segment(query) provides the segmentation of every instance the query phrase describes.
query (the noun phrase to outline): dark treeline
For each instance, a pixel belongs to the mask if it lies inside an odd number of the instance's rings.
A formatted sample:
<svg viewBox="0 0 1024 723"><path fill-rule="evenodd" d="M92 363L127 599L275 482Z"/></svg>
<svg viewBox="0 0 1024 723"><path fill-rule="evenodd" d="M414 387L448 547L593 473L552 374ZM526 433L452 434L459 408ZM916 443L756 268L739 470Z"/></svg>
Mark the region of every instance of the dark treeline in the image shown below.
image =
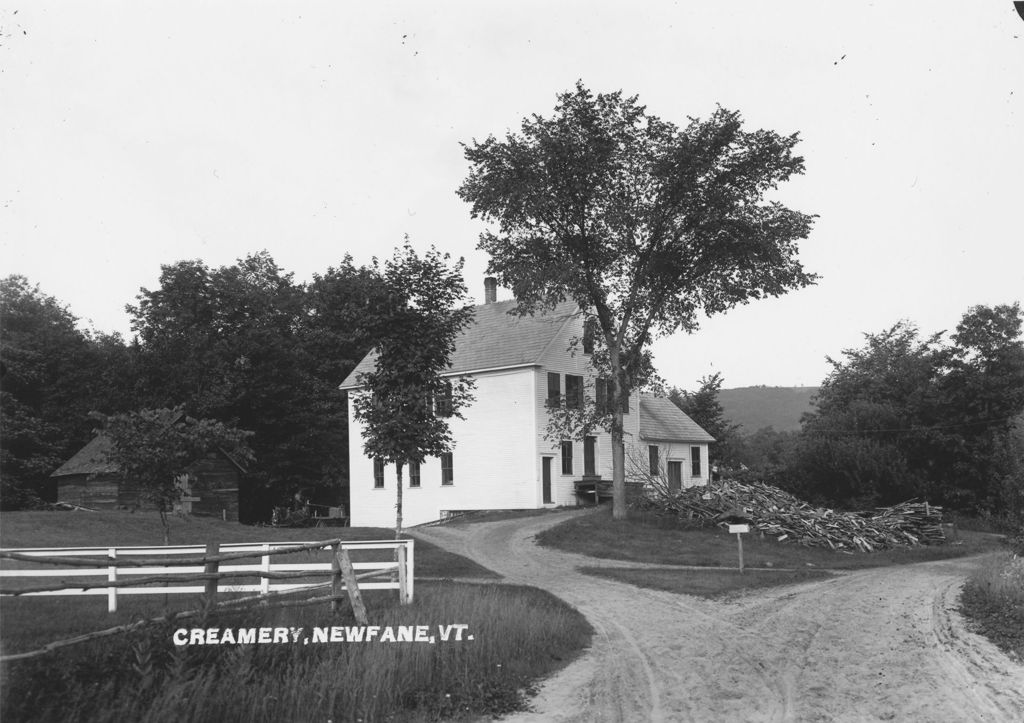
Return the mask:
<svg viewBox="0 0 1024 723"><path fill-rule="evenodd" d="M698 392L673 391L672 399L719 440L712 448L713 458L740 478L766 480L812 501L860 509L918 498L953 509L1011 520L1024 518L1024 348L1021 307L1016 304L969 308L953 333L922 338L914 324L904 321L878 334L866 334L864 347L844 350L840 359L828 359L833 369L819 387L813 411L804 416L799 432L781 432L768 428L744 436L726 419L716 397L723 381L719 375L704 379Z"/></svg>
<svg viewBox="0 0 1024 723"><path fill-rule="evenodd" d="M336 387L373 344L362 322L379 303L378 269L354 266L349 256L308 283L298 283L264 251L215 270L196 260L163 266L157 288L142 289L129 310L133 339L80 330L72 312L19 275L2 281L2 333L4 374L2 384L2 504L6 510L32 503L34 495L53 496L46 483L49 474L90 439L98 422L89 412L108 414L182 406L190 416L219 420L254 433L248 442L256 458L249 468L241 519L260 519L298 489L324 504L344 503L348 454L346 398Z"/></svg>

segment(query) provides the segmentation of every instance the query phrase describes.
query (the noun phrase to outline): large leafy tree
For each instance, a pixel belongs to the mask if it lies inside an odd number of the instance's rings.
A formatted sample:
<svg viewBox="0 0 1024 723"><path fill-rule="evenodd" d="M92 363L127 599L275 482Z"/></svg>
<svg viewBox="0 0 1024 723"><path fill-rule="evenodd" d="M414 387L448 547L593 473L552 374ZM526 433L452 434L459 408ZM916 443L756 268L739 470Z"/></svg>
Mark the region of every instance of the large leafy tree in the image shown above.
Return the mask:
<svg viewBox="0 0 1024 723"><path fill-rule="evenodd" d="M348 257L306 286L297 282L265 252L250 255L229 266L213 269L198 261L184 261L163 267L158 288L141 290L137 304L129 308L139 341L147 407L170 407L182 403L190 414L231 422L255 433L250 443L258 460L249 473L248 488L256 492L247 499L242 514L247 520L265 516L271 504L280 502L301 488L331 503L344 496L343 485L347 472L346 399L337 387L370 345L358 330L368 302L377 294L373 270L354 267Z"/></svg>
<svg viewBox="0 0 1024 723"><path fill-rule="evenodd" d="M813 218L764 197L779 184L804 171L803 159L792 152L798 139L766 130L744 131L739 113L719 108L707 120L691 120L683 129L647 113L634 97L624 97L620 92L594 95L579 82L574 90L559 95L553 117L533 116L523 120L520 132L469 144L464 149L471 170L457 193L472 206L472 215L495 225L481 235L479 247L490 254L489 271L515 293L520 314L531 314L567 299L574 300L596 326L598 372L610 378L612 399L608 424L613 440L613 513L618 519L625 515L624 459L622 401L645 382L651 370L649 348L654 337L697 329L700 314L716 314L753 299L779 295L814 282L797 259L797 241L808 236Z"/></svg>
<svg viewBox="0 0 1024 723"><path fill-rule="evenodd" d="M159 513L164 531L164 543L169 544L168 514L182 495L183 487L178 481L198 459L210 452L219 451L229 454L240 463L251 461L253 456L245 440L252 434L211 419L197 419L185 416L182 407L171 409L155 409L115 415L105 418L103 432L113 441L107 458L118 467L125 478L138 486L141 497L155 506Z"/></svg>
<svg viewBox="0 0 1024 723"><path fill-rule="evenodd" d="M922 339L915 325L903 321L880 333L867 335L863 348L844 350L842 359L828 359L834 368L819 389L815 411L804 417L793 472L808 492L851 506L894 503L915 496L963 509L995 511L1024 496L1018 421L1024 410L1024 343L1021 339L1021 310L1019 304L973 307L967 311L948 341L940 333Z"/></svg>
<svg viewBox="0 0 1024 723"><path fill-rule="evenodd" d="M444 374L450 367L457 337L473 318L473 307L464 303L466 288L461 275L462 259L449 266L449 256L432 249L420 257L407 241L384 265L381 287L386 293L377 306L367 310L367 323L375 340L374 370L359 375L360 391L353 396L354 414L364 425L364 451L368 457L395 464L397 473L396 502L396 537L402 534L403 467L452 451L453 441L448 420L452 416L462 418L461 409L471 401L472 379Z"/></svg>
<svg viewBox="0 0 1024 723"><path fill-rule="evenodd" d="M55 298L47 295L22 276L12 275L0 281L0 337L3 378L0 384L0 462L2 466L2 503L5 509L16 508L32 501L50 474L80 446L88 440L91 426L86 414L93 410L108 412L122 411L132 405L132 362L129 349L118 335L105 335L80 329L77 318Z"/></svg>

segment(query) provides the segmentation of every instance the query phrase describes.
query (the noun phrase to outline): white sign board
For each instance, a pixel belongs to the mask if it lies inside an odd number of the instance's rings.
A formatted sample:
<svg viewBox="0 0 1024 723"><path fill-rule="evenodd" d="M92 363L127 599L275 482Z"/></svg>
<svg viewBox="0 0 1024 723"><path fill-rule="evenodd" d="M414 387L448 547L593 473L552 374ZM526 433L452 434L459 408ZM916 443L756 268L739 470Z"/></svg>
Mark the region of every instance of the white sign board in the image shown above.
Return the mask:
<svg viewBox="0 0 1024 723"><path fill-rule="evenodd" d="M729 524L729 533L732 534L749 533L749 524Z"/></svg>

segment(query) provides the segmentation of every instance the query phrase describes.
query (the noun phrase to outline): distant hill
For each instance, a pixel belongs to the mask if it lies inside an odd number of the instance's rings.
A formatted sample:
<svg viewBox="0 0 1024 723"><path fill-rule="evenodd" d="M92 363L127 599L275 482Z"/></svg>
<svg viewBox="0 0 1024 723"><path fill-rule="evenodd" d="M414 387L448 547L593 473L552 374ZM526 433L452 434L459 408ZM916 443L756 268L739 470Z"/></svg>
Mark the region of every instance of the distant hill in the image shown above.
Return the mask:
<svg viewBox="0 0 1024 723"><path fill-rule="evenodd" d="M757 386L720 390L718 399L722 406L725 415L731 422L742 425L740 434L751 434L764 427L770 426L779 431L795 431L800 429L799 421L802 414L812 409L811 398L817 393L818 387L778 387Z"/></svg>

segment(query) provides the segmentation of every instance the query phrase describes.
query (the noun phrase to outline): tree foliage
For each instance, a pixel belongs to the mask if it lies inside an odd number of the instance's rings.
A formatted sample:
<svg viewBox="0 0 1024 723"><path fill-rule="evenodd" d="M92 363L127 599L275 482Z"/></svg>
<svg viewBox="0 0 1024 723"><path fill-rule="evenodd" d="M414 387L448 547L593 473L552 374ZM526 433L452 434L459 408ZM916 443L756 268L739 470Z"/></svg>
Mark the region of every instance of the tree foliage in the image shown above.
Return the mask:
<svg viewBox="0 0 1024 723"><path fill-rule="evenodd" d="M723 408L718 398L723 381L720 372L700 379L700 388L692 393L674 387L669 394L670 400L716 440L709 445L709 455L712 462L732 466L737 462L737 453L736 449L739 425L731 423L725 416Z"/></svg>
<svg viewBox="0 0 1024 723"><path fill-rule="evenodd" d="M44 489L47 478L67 457L88 440L91 426L86 414L93 410L108 412L120 411L131 407L133 368L130 351L120 337L81 330L76 317L56 299L45 294L23 276L12 275L0 281L0 344L2 348L3 377L0 392L0 450L2 470L2 504L5 509L17 508L33 502Z"/></svg>
<svg viewBox="0 0 1024 723"><path fill-rule="evenodd" d="M829 360L834 368L820 388L815 410L803 419L795 470L805 485L822 496L853 506L894 503L915 496L961 509L994 511L1024 487L1015 425L1024 410L1024 344L1021 340L1021 310L1019 304L973 307L967 311L948 342L941 333L922 339L915 326L904 321L879 334L867 334L864 348L844 350L842 360Z"/></svg>
<svg viewBox="0 0 1024 723"><path fill-rule="evenodd" d="M185 415L181 406L173 409L144 410L107 417L102 430L113 441L107 459L118 467L125 479L138 486L141 498L153 504L159 512L164 528L165 545L169 535L167 515L181 497L183 488L179 480L195 462L211 451L220 451L230 455L241 464L254 459L246 441L252 434L211 419L196 419Z"/></svg>
<svg viewBox="0 0 1024 723"><path fill-rule="evenodd" d="M693 119L683 129L647 113L635 98L616 93L594 95L579 82L574 90L559 95L553 117L533 116L523 120L520 132L469 144L464 150L471 169L458 194L472 205L472 215L496 226L481 235L479 247L490 254L489 271L515 293L520 314L530 314L571 298L596 325L597 359L607 360L599 373L611 379L615 517L625 515L621 400L645 383L651 370L649 346L654 337L698 328L699 314L716 314L753 299L779 295L814 282L797 259L797 240L807 237L813 218L764 197L779 184L804 171L803 159L793 153L798 138L764 130L744 131L739 113L719 108L706 120Z"/></svg>
<svg viewBox="0 0 1024 723"><path fill-rule="evenodd" d="M396 536L402 533L402 468L452 451L453 443L448 417L461 417L461 409L472 400L472 379L445 375L450 366L457 336L472 321L473 307L463 303L467 291L461 276L462 258L449 267L449 256L432 249L420 257L407 241L385 264L381 277L385 296L379 305L367 311L365 323L375 341L374 370L359 375L360 392L353 396L354 414L364 425L364 451L368 457L397 465Z"/></svg>
<svg viewBox="0 0 1024 723"><path fill-rule="evenodd" d="M297 283L265 252L247 256L234 264L212 270L200 261L185 261L162 267L158 289L141 289L136 305L128 307L139 339L143 400L153 408L182 404L190 414L222 420L254 432L251 444L258 460L248 476L247 487L257 491L240 510L245 520L265 517L270 506L287 498L299 488L334 505L343 494L342 483L347 477L347 401L337 386L371 346L361 322L368 305L380 292L375 270L355 267L348 256L307 285Z"/></svg>

